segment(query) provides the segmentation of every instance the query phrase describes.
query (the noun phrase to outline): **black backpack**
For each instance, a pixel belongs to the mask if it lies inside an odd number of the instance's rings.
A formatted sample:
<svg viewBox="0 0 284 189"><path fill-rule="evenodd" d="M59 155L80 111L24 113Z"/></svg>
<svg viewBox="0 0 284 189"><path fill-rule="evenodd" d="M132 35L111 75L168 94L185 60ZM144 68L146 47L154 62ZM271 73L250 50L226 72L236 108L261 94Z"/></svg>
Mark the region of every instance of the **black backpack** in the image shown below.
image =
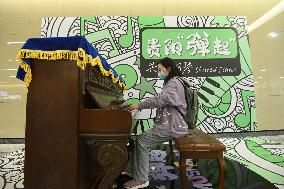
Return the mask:
<svg viewBox="0 0 284 189"><path fill-rule="evenodd" d="M181 78L177 78L182 84L184 87L186 103L187 103L186 116L183 115L177 107L176 107L179 112L180 113L187 124L189 129L192 129L196 127L198 111L198 100L197 91L194 90L190 88L190 86L185 80Z"/></svg>

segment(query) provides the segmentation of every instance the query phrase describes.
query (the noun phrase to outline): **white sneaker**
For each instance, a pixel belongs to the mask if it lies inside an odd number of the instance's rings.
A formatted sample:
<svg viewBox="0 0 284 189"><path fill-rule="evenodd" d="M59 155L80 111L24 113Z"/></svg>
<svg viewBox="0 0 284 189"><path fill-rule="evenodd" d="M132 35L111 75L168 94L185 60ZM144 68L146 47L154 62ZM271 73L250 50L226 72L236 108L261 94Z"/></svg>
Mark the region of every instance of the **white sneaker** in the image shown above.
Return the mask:
<svg viewBox="0 0 284 189"><path fill-rule="evenodd" d="M113 183L112 186L113 189L117 188L118 187L117 183Z"/></svg>
<svg viewBox="0 0 284 189"><path fill-rule="evenodd" d="M122 171L121 173L122 175L126 175L130 177L132 177L130 173L125 171Z"/></svg>
<svg viewBox="0 0 284 189"><path fill-rule="evenodd" d="M125 188L128 189L137 189L144 188L148 186L149 186L149 181L137 181L134 179L133 179L129 181L124 184Z"/></svg>

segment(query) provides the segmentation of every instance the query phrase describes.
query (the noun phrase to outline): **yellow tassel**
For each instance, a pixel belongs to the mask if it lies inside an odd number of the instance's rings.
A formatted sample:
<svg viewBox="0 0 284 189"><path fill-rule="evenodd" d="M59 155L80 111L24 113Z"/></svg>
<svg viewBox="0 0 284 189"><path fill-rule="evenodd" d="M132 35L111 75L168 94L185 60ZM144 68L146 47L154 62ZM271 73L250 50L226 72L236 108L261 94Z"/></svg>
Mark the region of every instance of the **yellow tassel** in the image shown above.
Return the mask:
<svg viewBox="0 0 284 189"><path fill-rule="evenodd" d="M33 50L25 49L21 49L17 54L17 60L19 61L19 65L26 73L24 80L26 84L27 88L28 87L32 79L32 75L30 67L27 63L23 61L23 58L43 59L48 60L63 60L61 59L70 60L76 60L77 62L77 66L84 70L87 65L87 64L91 64L91 66L99 66L102 75L107 76L111 76L113 83L117 83L117 81L119 85L125 92L126 88L125 83L121 82L120 82L119 78L115 78L112 70L105 70L99 57L99 56L92 58L92 56L85 53L84 49L78 47L78 51L63 50L49 51Z"/></svg>

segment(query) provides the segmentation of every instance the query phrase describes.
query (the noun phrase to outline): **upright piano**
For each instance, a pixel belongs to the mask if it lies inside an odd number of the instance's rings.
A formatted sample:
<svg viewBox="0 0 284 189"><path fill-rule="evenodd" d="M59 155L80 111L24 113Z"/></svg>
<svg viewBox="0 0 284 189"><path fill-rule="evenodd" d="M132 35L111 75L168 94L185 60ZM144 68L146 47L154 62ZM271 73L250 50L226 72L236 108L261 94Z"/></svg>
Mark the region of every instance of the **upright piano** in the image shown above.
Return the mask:
<svg viewBox="0 0 284 189"><path fill-rule="evenodd" d="M44 45L44 48L48 48L47 39L39 39L30 40L29 43L35 43L36 49L28 49L25 45L18 56L21 65L18 71L17 77L21 79L21 73L30 71L23 64L27 64L30 68L32 72L32 80L29 84L28 90L26 114L25 149L24 178L24 188L30 189L110 189L114 181L118 176L125 165L127 158L127 140L130 133L132 122L131 113L126 110L127 104L123 99L123 90L119 82L114 83L114 78L102 71L102 65L95 65L87 64L85 69L83 70L78 67L76 58L46 58L42 50L38 52L38 46ZM60 46L57 42L61 40L67 45L70 38L52 38L50 42ZM73 37L72 40L78 40L81 44L84 39L77 37ZM36 51L41 55L32 55L27 52ZM55 51L60 47L53 47L50 51ZM90 44L86 44L88 48L91 48ZM69 51L75 51L77 47L74 48ZM44 49L49 52L50 49ZM102 58L99 54L97 57Z"/></svg>

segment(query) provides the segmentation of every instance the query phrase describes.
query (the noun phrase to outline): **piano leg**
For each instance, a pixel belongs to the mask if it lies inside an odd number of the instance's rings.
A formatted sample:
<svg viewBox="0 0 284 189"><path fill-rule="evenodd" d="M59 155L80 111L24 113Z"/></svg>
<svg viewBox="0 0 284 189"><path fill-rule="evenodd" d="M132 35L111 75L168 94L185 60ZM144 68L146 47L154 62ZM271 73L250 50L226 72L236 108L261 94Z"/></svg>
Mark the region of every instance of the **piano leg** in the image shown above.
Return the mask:
<svg viewBox="0 0 284 189"><path fill-rule="evenodd" d="M127 154L127 136L122 138L101 136L95 136L95 140L96 140L95 144L92 148L92 154L93 152L92 158L97 158L92 160L96 162L94 163L88 164L95 167L89 167L94 171L95 176L91 178L93 178L91 182L91 189L110 189L117 178L126 164L128 155Z"/></svg>
<svg viewBox="0 0 284 189"><path fill-rule="evenodd" d="M102 178L98 188L101 189L107 189L112 187L113 183L117 178L120 174L122 170L123 169L127 159L127 152L122 147L122 146L115 144L103 144L99 150L97 159L99 163L103 166L104 172L105 173L103 178Z"/></svg>

